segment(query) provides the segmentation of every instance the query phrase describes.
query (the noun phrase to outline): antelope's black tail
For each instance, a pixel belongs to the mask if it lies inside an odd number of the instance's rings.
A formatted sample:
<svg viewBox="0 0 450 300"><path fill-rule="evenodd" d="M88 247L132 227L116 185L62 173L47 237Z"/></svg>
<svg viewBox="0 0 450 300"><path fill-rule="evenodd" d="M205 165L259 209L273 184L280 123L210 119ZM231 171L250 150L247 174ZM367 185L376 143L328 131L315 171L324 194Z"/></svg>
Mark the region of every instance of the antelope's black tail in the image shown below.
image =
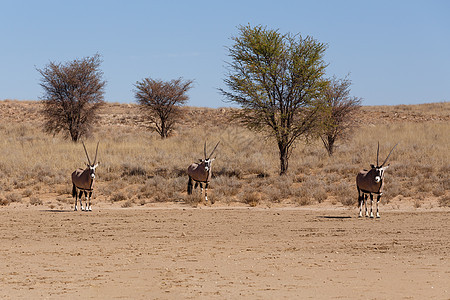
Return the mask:
<svg viewBox="0 0 450 300"><path fill-rule="evenodd" d="M72 197L76 197L76 195L77 193L75 184L73 184L72 195Z"/></svg>

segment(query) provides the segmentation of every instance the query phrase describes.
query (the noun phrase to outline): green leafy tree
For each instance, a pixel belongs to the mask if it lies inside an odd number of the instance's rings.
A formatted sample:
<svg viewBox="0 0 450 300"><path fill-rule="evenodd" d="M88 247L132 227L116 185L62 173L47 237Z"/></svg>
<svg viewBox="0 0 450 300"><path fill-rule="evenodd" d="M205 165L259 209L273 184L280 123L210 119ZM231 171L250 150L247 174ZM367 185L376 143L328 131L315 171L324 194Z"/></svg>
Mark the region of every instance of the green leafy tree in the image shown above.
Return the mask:
<svg viewBox="0 0 450 300"><path fill-rule="evenodd" d="M61 132L72 139L74 142L78 141L81 137L89 134L98 117L97 113L99 108L104 104L104 87L106 82L101 79L103 74L100 69L101 61L99 54L93 56L80 59L76 59L65 64L50 62L45 68L36 70L42 75L40 86L44 89L44 94L42 98L43 103L44 129L46 132L55 134Z"/></svg>
<svg viewBox="0 0 450 300"><path fill-rule="evenodd" d="M324 77L326 66L323 57L327 46L308 36L304 38L300 35L282 34L277 30L272 30L262 26L253 27L249 25L239 27L239 35L232 38L234 45L228 48L231 61L228 66L229 73L224 81L230 90L219 89L230 102L237 104L242 108L236 116L249 128L254 130L265 131L274 138L278 146L280 163L280 174L285 174L288 169L288 162L297 138L311 135L319 124L318 120L323 108L321 94L326 85Z"/></svg>
<svg viewBox="0 0 450 300"><path fill-rule="evenodd" d="M354 97L350 96L350 90L351 82L347 77L343 79L337 79L336 77L332 77L329 81L324 93L324 101L325 105L328 109L324 111L322 122L324 126L319 135L330 157L334 154L336 140L344 139L348 137L351 130L354 126L354 118L355 114L360 108L361 98Z"/></svg>

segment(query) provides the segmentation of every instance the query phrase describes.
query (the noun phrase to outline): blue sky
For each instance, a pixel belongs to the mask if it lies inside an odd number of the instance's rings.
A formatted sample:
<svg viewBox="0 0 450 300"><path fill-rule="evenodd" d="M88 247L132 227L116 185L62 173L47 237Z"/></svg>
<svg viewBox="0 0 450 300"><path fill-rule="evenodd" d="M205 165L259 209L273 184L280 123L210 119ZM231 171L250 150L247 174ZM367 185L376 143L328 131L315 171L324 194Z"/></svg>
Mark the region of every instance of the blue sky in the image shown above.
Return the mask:
<svg viewBox="0 0 450 300"><path fill-rule="evenodd" d="M231 37L237 34L239 25L264 25L269 28L304 36L309 35L329 46L324 59L328 62L327 75L343 77L350 73L352 95L363 98L363 105L410 104L450 101L450 1L283 1L246 0L208 1L112 1L56 1L42 0L38 1L0 0L0 99L38 100L42 95L37 68L43 68L50 62L65 62L99 53L103 58L102 69L107 82L105 100L109 102L134 102L133 84L147 77L166 80L182 77L196 81L189 93L190 99L188 105L214 107L230 106L216 89L225 87L226 62L230 61L226 47L231 45Z"/></svg>

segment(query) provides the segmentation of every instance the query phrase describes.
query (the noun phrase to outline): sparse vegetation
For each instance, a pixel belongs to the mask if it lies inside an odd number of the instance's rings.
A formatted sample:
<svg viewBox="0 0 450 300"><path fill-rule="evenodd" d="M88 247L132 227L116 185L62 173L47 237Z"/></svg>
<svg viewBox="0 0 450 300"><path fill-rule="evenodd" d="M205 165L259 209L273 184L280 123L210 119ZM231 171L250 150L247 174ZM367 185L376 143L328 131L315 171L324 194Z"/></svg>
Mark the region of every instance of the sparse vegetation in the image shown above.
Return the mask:
<svg viewBox="0 0 450 300"><path fill-rule="evenodd" d="M101 113L102 123L92 140L101 139L97 158L102 164L97 173L95 202L108 202L119 207L128 201L135 206L159 202L180 202L194 205L200 190L194 190L194 197L186 197L187 178L185 171L191 162L199 158L196 150L197 140L221 140L221 147L217 148L217 156L212 169L213 176L208 191L208 198L213 199L219 204L252 202L244 196L254 191L258 193L258 205L273 203L296 205L307 205L330 201L337 204L357 206L357 196L355 178L358 171L376 161L376 141L380 140L380 153L384 153L400 142L390 158L391 167L386 171L385 192L382 201L402 196L402 203L409 202L414 207L416 198L434 197L441 207L449 207L450 169L448 153L450 118L450 103L429 105L385 107L362 107L356 122L364 121L367 126L359 128L345 145L341 145L331 158L326 154L320 140L312 141L307 145L298 145L293 151L289 175L277 176L279 172L278 149L262 135L255 134L227 119L233 109L197 109L206 116L204 123L191 123L189 117L198 113L196 108L183 107L183 114L188 120L180 122L180 126L172 137L162 140L157 133L149 133L145 124L139 123L137 106L125 104L106 104ZM0 144L0 205L4 206L13 203L31 204L32 199L47 199L43 196L53 192L58 204L68 205L72 203L71 196L70 173L75 169L85 164L85 155L79 146L59 136L48 136L39 129L43 121L39 115L40 102L0 101L0 138L7 143ZM391 118L397 114L406 118Z"/></svg>
<svg viewBox="0 0 450 300"><path fill-rule="evenodd" d="M35 205L33 206L41 205L43 204L42 200L41 200L36 196L32 196L30 199L29 203L31 204L29 205Z"/></svg>
<svg viewBox="0 0 450 300"><path fill-rule="evenodd" d="M243 200L243 202L247 204L252 207L256 207L261 201L261 196L259 192L253 191L244 191Z"/></svg>

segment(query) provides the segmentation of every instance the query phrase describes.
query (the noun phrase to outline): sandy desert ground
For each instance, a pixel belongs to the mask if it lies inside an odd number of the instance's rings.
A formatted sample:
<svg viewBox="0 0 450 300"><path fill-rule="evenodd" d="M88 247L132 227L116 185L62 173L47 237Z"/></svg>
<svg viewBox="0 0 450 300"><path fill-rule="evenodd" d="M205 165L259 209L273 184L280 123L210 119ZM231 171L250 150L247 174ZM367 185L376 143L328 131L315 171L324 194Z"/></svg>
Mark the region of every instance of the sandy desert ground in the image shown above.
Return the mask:
<svg viewBox="0 0 450 300"><path fill-rule="evenodd" d="M0 209L0 256L0 298L5 299L276 299L450 299L450 211L446 209L395 210L385 207L381 219L357 219L357 208L258 208L207 206L195 208L178 204L126 209L98 207L91 213L49 209L38 207L21 208L9 206Z"/></svg>

